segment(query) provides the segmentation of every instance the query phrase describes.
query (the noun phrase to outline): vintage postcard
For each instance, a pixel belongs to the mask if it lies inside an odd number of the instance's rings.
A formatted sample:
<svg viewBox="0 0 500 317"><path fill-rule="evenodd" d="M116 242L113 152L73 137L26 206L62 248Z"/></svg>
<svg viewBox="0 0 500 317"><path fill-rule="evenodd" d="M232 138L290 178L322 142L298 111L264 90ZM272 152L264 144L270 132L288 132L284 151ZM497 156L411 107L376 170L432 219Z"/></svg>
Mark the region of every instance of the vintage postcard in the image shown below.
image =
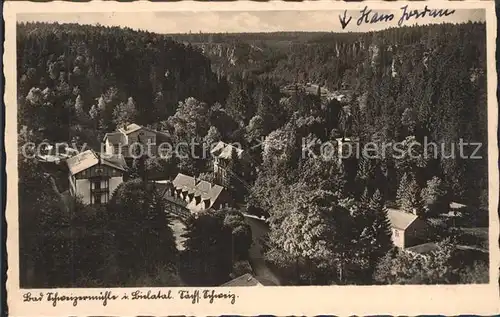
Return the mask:
<svg viewBox="0 0 500 317"><path fill-rule="evenodd" d="M8 302L11 316L75 316L260 315L350 315L495 314L499 311L498 129L497 77L495 67L496 20L494 2L308 2L152 3L148 2L32 3L15 1L5 3L6 150L7 154Z"/></svg>

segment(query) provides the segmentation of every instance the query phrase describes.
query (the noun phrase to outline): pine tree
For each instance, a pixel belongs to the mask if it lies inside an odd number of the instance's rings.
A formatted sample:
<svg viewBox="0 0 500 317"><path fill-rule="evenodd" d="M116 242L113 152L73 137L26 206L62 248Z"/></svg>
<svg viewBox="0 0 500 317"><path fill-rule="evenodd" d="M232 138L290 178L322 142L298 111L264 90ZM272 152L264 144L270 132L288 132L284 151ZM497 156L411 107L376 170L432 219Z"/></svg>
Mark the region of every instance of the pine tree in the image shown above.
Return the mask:
<svg viewBox="0 0 500 317"><path fill-rule="evenodd" d="M120 103L113 111L113 119L114 123L118 126L124 126L133 122L136 118L138 114L137 111L135 102L133 98L129 97L126 103Z"/></svg>
<svg viewBox="0 0 500 317"><path fill-rule="evenodd" d="M425 205L426 214L431 214L435 215L439 213L446 212L448 209L449 204L448 193L445 184L441 179L437 177L433 177L431 180L427 181L427 186L422 191L422 199Z"/></svg>
<svg viewBox="0 0 500 317"><path fill-rule="evenodd" d="M97 106L100 111L105 111L106 109L106 102L105 102L103 97L102 96L98 98L98 102Z"/></svg>
<svg viewBox="0 0 500 317"><path fill-rule="evenodd" d="M242 173L243 171L243 166L241 160L235 147L233 147L227 168L227 172L228 178L227 185L232 193L234 198L238 201L244 198L245 191L244 181Z"/></svg>
<svg viewBox="0 0 500 317"><path fill-rule="evenodd" d="M358 163L356 174L356 181L357 185L361 188L365 188L371 191L375 190L374 189L373 182L375 178L375 167L374 163L372 159L361 156L361 157Z"/></svg>
<svg viewBox="0 0 500 317"><path fill-rule="evenodd" d="M257 141L261 140L260 139L264 134L265 127L264 126L264 122L263 118L258 115L256 115L250 120L246 128L246 133L245 137L247 142L251 143Z"/></svg>
<svg viewBox="0 0 500 317"><path fill-rule="evenodd" d="M222 137L219 131L215 126L211 126L208 131L206 135L203 140L205 145L209 148L206 149L210 150L212 149L211 146L214 146L216 142L220 141Z"/></svg>
<svg viewBox="0 0 500 317"><path fill-rule="evenodd" d="M188 218L186 222L186 233L182 236L186 239L184 242L185 251L184 256L188 265L190 282L195 285L219 285L224 282L227 281L231 272L233 255L231 250L233 241L230 228L224 226L224 214L208 210L200 213L195 217Z"/></svg>
<svg viewBox="0 0 500 317"><path fill-rule="evenodd" d="M367 206L368 208L371 201L369 193L368 188L365 188L365 189L361 197L360 201L362 206L366 208Z"/></svg>
<svg viewBox="0 0 500 317"><path fill-rule="evenodd" d="M421 195L421 191L416 181L412 179L405 188L399 189L403 190L402 195L400 192L401 197L399 201L400 206L402 210L406 212L415 214L420 215L423 211L423 203Z"/></svg>
<svg viewBox="0 0 500 317"><path fill-rule="evenodd" d="M75 101L75 112L77 116L80 120L85 119L85 115L84 108L83 110L84 104L81 95L78 95Z"/></svg>
<svg viewBox="0 0 500 317"><path fill-rule="evenodd" d="M98 118L99 114L99 108L95 105L93 105L89 111L89 114L90 118L94 119Z"/></svg>
<svg viewBox="0 0 500 317"><path fill-rule="evenodd" d="M397 190L396 199L397 199L397 203L400 207L402 205L405 198L406 192L409 186L410 182L407 172L402 177L400 181L399 186Z"/></svg>
<svg viewBox="0 0 500 317"><path fill-rule="evenodd" d="M382 196L379 190L376 190L369 203L369 209L373 214L373 227L376 233L375 238L376 243L374 247L372 261L377 261L391 249L393 245L392 240L391 225L387 215L387 210Z"/></svg>
<svg viewBox="0 0 500 317"><path fill-rule="evenodd" d="M167 265L173 267L177 267L177 250L175 244L175 238L169 225L170 221L165 213L166 203L154 188L148 185L138 178L119 185L111 199L108 206L111 218L111 226L114 230L117 246L120 250L119 259L124 267L128 267L130 271L154 272L157 265Z"/></svg>

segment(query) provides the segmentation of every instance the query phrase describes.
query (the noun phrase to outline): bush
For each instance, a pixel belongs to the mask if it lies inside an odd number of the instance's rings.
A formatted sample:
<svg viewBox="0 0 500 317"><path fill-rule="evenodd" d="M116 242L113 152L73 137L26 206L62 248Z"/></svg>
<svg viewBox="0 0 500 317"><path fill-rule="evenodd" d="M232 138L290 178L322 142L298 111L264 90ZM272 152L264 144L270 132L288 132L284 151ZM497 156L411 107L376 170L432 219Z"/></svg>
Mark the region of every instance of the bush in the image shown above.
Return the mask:
<svg viewBox="0 0 500 317"><path fill-rule="evenodd" d="M487 250L489 247L489 241L488 232L487 228L462 228L457 232L456 239L456 243L462 245L470 246L485 249Z"/></svg>
<svg viewBox="0 0 500 317"><path fill-rule="evenodd" d="M464 269L464 270L460 275L460 284L472 284L489 283L489 267L487 262L481 261L477 261L472 265Z"/></svg>
<svg viewBox="0 0 500 317"><path fill-rule="evenodd" d="M454 264L454 257L455 251L452 245L447 242L443 242L439 244L439 249L431 252L425 255L411 253L404 251L393 251L388 253L379 263L374 273L373 277L377 284L455 284L458 280L458 268Z"/></svg>
<svg viewBox="0 0 500 317"><path fill-rule="evenodd" d="M442 218L428 218L428 223L430 227L430 234L429 239L432 241L437 241L442 240L448 237L449 237L449 232L448 219Z"/></svg>
<svg viewBox="0 0 500 317"><path fill-rule="evenodd" d="M467 207L459 210L461 215L457 223L458 224L463 227L488 227L489 224L488 219L489 219L488 210L479 208L471 207Z"/></svg>

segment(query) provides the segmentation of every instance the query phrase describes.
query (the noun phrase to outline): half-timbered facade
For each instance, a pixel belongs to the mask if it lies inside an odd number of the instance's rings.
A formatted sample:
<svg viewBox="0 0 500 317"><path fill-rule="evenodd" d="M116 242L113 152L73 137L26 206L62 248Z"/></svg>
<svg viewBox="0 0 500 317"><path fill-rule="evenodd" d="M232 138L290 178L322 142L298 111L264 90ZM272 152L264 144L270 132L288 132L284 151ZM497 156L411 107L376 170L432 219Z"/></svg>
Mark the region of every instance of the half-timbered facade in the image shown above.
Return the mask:
<svg viewBox="0 0 500 317"><path fill-rule="evenodd" d="M80 198L83 203L88 204L104 204L108 202L115 189L123 182L123 175L126 169L126 164L122 157L101 157L93 151L89 150L68 159L70 194Z"/></svg>

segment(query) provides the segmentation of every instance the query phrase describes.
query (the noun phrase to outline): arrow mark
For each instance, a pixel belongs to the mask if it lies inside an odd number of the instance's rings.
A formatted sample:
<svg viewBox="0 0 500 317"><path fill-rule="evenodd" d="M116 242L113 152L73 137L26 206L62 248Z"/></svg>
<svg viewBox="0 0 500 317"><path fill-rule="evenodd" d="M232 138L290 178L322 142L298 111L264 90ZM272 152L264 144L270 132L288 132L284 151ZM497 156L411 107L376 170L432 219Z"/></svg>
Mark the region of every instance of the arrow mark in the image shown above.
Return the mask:
<svg viewBox="0 0 500 317"><path fill-rule="evenodd" d="M344 13L343 17L340 15L339 14L339 19L343 30L348 25L352 18L352 16L349 16L349 19L347 19L347 10L345 10Z"/></svg>

